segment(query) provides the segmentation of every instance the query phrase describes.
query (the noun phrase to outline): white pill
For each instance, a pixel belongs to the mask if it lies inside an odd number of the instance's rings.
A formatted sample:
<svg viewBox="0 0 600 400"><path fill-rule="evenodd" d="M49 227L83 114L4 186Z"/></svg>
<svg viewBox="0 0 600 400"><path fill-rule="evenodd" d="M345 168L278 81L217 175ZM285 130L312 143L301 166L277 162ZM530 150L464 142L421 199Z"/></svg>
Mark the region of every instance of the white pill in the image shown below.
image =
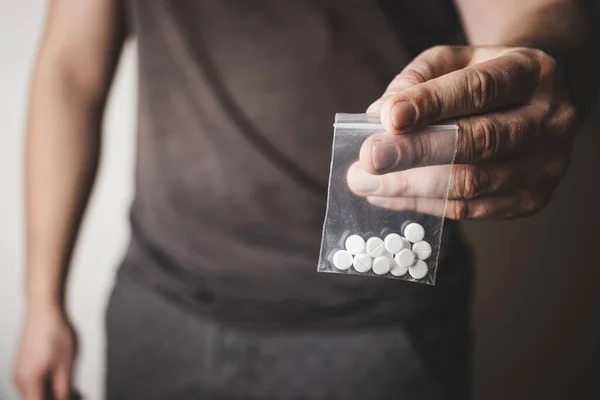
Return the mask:
<svg viewBox="0 0 600 400"><path fill-rule="evenodd" d="M389 258L381 256L382 257L376 257L373 262L373 266L372 268L374 273L378 275L384 275L388 273L390 271L391 267L391 262Z"/></svg>
<svg viewBox="0 0 600 400"><path fill-rule="evenodd" d="M403 245L403 249L411 249L411 242L405 238L403 237L402 236Z"/></svg>
<svg viewBox="0 0 600 400"><path fill-rule="evenodd" d="M410 242L415 243L423 240L425 235L424 229L422 225L413 222L407 225L404 230L404 237L410 241Z"/></svg>
<svg viewBox="0 0 600 400"><path fill-rule="evenodd" d="M344 250L338 250L333 256L333 263L334 267L340 270L347 270L352 266L353 262L353 257L348 251Z"/></svg>
<svg viewBox="0 0 600 400"><path fill-rule="evenodd" d="M366 272L370 270L372 266L372 258L367 254L359 254L354 257L353 263L354 269L358 272L362 273Z"/></svg>
<svg viewBox="0 0 600 400"><path fill-rule="evenodd" d="M432 248L430 244L428 242L424 241L419 241L421 242L414 243L412 247L412 251L416 254L417 258L421 260L425 260L429 258L431 256L432 252Z"/></svg>
<svg viewBox="0 0 600 400"><path fill-rule="evenodd" d="M396 263L395 262L390 272L393 276L397 276L397 277L405 275L408 271L409 266L400 266Z"/></svg>
<svg viewBox="0 0 600 400"><path fill-rule="evenodd" d="M361 254L365 252L365 240L361 236L357 235L351 235L346 239L345 243L345 247L348 252L353 255Z"/></svg>
<svg viewBox="0 0 600 400"><path fill-rule="evenodd" d="M384 242L386 250L391 253L396 253L405 248L405 241L408 245L408 241L398 234L392 233L385 237Z"/></svg>
<svg viewBox="0 0 600 400"><path fill-rule="evenodd" d="M376 257L380 256L384 254L385 248L383 241L383 240L377 237L372 237L366 241L366 252L372 257Z"/></svg>
<svg viewBox="0 0 600 400"><path fill-rule="evenodd" d="M385 257L390 259L390 261L393 261L394 256L395 256L394 254L389 252L390 251L385 250L382 255L382 257Z"/></svg>
<svg viewBox="0 0 600 400"><path fill-rule="evenodd" d="M428 273L428 267L425 261L419 260L415 263L415 264L409 267L409 273L413 279L421 279L425 277Z"/></svg>
<svg viewBox="0 0 600 400"><path fill-rule="evenodd" d="M397 265L401 267L407 267L413 264L414 261L416 257L414 252L408 249L403 249L395 255L394 260Z"/></svg>

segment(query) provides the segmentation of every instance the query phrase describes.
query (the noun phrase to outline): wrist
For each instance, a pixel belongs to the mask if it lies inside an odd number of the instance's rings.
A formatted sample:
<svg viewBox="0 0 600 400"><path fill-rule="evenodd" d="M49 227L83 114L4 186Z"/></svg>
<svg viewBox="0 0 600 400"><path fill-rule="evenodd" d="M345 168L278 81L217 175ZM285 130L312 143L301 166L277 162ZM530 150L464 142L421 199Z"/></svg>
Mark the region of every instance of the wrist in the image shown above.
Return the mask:
<svg viewBox="0 0 600 400"><path fill-rule="evenodd" d="M25 309L27 315L64 315L64 304L62 291L47 284L45 285L37 285L32 282L28 282L26 290Z"/></svg>
<svg viewBox="0 0 600 400"><path fill-rule="evenodd" d="M42 301L38 299L26 299L25 315L27 319L31 318L36 319L43 316L44 318L53 317L60 318L64 318L65 314L65 310L63 306L57 302Z"/></svg>

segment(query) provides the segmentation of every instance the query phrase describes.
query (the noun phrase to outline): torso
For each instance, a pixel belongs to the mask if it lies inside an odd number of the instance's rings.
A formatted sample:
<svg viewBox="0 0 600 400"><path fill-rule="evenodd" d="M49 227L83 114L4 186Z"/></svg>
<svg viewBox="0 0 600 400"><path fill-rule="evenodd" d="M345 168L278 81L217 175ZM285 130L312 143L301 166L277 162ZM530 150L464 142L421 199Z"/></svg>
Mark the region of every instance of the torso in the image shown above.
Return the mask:
<svg viewBox="0 0 600 400"><path fill-rule="evenodd" d="M333 115L337 112L363 112L415 53L429 46L454 40L458 25L450 1L403 1L197 1L129 0L129 14L139 47L139 129L135 200L132 209L132 243L121 271L168 294L190 307L224 320L277 322L287 324L322 322L328 318L343 324L398 318L448 301L443 290L433 294L429 288L390 280L316 274L316 265L325 206L331 147ZM466 261L456 251L453 271L441 272L441 287L446 279L458 293L467 284Z"/></svg>

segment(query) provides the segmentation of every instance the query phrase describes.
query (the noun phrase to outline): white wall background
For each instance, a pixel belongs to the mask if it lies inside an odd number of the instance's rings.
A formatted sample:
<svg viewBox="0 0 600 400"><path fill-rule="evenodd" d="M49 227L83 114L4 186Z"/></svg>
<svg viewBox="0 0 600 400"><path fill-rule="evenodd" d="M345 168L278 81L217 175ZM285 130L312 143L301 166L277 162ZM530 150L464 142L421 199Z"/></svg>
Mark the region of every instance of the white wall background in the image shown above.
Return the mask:
<svg viewBox="0 0 600 400"><path fill-rule="evenodd" d="M104 308L116 268L124 250L128 234L127 215L132 190L134 132L135 126L135 59L133 46L129 45L126 49L111 96L105 121L102 163L88 213L85 219L72 268L68 305L74 323L80 334L80 351L77 383L89 400L101 399L104 337L102 333ZM19 332L22 307L23 240L22 217L23 213L21 179L22 148L27 94L33 58L41 31L47 0L0 0L0 106L0 400L17 399L10 381L12 359Z"/></svg>

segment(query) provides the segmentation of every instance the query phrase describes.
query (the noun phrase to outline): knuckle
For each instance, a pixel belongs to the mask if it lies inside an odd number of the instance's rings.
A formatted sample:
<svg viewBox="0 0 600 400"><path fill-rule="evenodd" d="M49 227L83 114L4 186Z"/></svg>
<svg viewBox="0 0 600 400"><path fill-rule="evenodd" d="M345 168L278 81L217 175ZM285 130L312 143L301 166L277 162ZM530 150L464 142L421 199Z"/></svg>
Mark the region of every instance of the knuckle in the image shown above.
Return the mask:
<svg viewBox="0 0 600 400"><path fill-rule="evenodd" d="M497 91L495 80L491 72L487 71L471 68L467 70L466 78L467 92L474 109L479 110L483 109L486 105L490 103L492 99L496 97Z"/></svg>
<svg viewBox="0 0 600 400"><path fill-rule="evenodd" d="M558 63L555 58L551 56L542 50L536 49L535 52L536 58L538 62L540 69L540 75L543 77L548 77L555 76L559 71L559 67Z"/></svg>
<svg viewBox="0 0 600 400"><path fill-rule="evenodd" d="M424 115L433 121L439 121L442 117L444 106L444 102L442 99L440 91L427 85L423 85L415 97L422 99L415 104L417 111L417 120Z"/></svg>
<svg viewBox="0 0 600 400"><path fill-rule="evenodd" d="M467 145L470 149L469 154L471 159L478 161L489 159L494 157L499 151L500 147L497 122L489 118L476 118L471 126L472 126L470 138L472 140Z"/></svg>
<svg viewBox="0 0 600 400"><path fill-rule="evenodd" d="M511 126L512 133L514 134L515 138L521 138L527 135L533 128L533 122L528 118L519 118L512 121Z"/></svg>
<svg viewBox="0 0 600 400"><path fill-rule="evenodd" d="M388 194L396 196L408 195L411 190L411 185L408 179L401 173L393 175L383 175L381 181L380 191L384 194Z"/></svg>
<svg viewBox="0 0 600 400"><path fill-rule="evenodd" d="M398 154L397 163L393 168L402 169L415 167L423 164L427 164L428 160L430 157L429 153L430 143L425 139L419 135L399 135L393 142Z"/></svg>
<svg viewBox="0 0 600 400"><path fill-rule="evenodd" d="M427 135L414 135L413 145L411 146L413 154L413 159L412 161L413 165L419 164L422 165L428 165L437 155L433 152L436 150L436 146L432 142L431 137Z"/></svg>
<svg viewBox="0 0 600 400"><path fill-rule="evenodd" d="M484 202L480 202L477 207L475 207L470 213L469 218L474 219L484 219L496 216L499 213L493 201L486 201Z"/></svg>
<svg viewBox="0 0 600 400"><path fill-rule="evenodd" d="M452 219L460 220L465 219L467 219L469 215L469 206L467 201L461 200L457 200L452 203L451 212Z"/></svg>
<svg viewBox="0 0 600 400"><path fill-rule="evenodd" d="M576 127L579 119L577 111L573 105L569 105L567 106L566 106L562 114L564 114L562 116L563 124L568 131L572 131L574 127Z"/></svg>
<svg viewBox="0 0 600 400"><path fill-rule="evenodd" d="M556 72L558 68L558 64L556 59L543 50L538 48L526 47L520 47L516 49L516 53L522 55L523 57L536 63L541 70L545 70L551 72Z"/></svg>
<svg viewBox="0 0 600 400"><path fill-rule="evenodd" d="M541 63L542 65L542 71L541 75L544 76L554 76L558 74L560 69L557 61L552 57L544 53Z"/></svg>
<svg viewBox="0 0 600 400"><path fill-rule="evenodd" d="M394 143L395 146L399 155L398 159L401 160L401 164L406 167L414 166L414 163L418 158L415 153L418 152L411 144L408 140L403 140L407 138L402 136L398 138L400 140L395 140ZM422 141L418 140L413 142L418 144Z"/></svg>
<svg viewBox="0 0 600 400"><path fill-rule="evenodd" d="M511 123L510 134L506 136L508 137L507 145L511 147L521 147L538 136L541 130L541 122L537 119L525 116L525 118L517 119Z"/></svg>
<svg viewBox="0 0 600 400"><path fill-rule="evenodd" d="M427 81L427 76L432 76L431 70L431 66L424 62L418 62L411 68L405 71L397 78L400 83L399 87L404 84L413 85L417 85L423 83Z"/></svg>
<svg viewBox="0 0 600 400"><path fill-rule="evenodd" d="M576 134L578 130L578 118L577 111L571 105L567 105L555 113L548 111L549 115L544 122L544 128L548 133L551 136L558 139L572 139Z"/></svg>
<svg viewBox="0 0 600 400"><path fill-rule="evenodd" d="M436 62L445 62L450 58L454 57L459 47L454 46L440 45L436 45L426 50L428 56L432 56L431 57L436 65Z"/></svg>
<svg viewBox="0 0 600 400"><path fill-rule="evenodd" d="M450 54L451 46L441 45L435 45L423 51L421 54L427 56L432 56L436 57L442 55L448 55Z"/></svg>
<svg viewBox="0 0 600 400"><path fill-rule="evenodd" d="M456 192L459 198L468 199L472 199L481 195L484 190L484 183L482 177L485 174L478 168L474 165L470 165L461 165L458 167Z"/></svg>
<svg viewBox="0 0 600 400"><path fill-rule="evenodd" d="M436 54L443 51L447 50L449 47L450 46L442 45L435 45L426 50L424 52Z"/></svg>
<svg viewBox="0 0 600 400"><path fill-rule="evenodd" d="M535 56L536 52L540 51L539 49L531 47L523 46L515 46L517 47L512 47L510 51L515 53L517 54L521 54L529 58L531 58Z"/></svg>
<svg viewBox="0 0 600 400"><path fill-rule="evenodd" d="M551 196L550 193L535 193L529 192L524 194L521 201L523 205L522 211L524 215L532 215L540 211L546 207L550 201Z"/></svg>

